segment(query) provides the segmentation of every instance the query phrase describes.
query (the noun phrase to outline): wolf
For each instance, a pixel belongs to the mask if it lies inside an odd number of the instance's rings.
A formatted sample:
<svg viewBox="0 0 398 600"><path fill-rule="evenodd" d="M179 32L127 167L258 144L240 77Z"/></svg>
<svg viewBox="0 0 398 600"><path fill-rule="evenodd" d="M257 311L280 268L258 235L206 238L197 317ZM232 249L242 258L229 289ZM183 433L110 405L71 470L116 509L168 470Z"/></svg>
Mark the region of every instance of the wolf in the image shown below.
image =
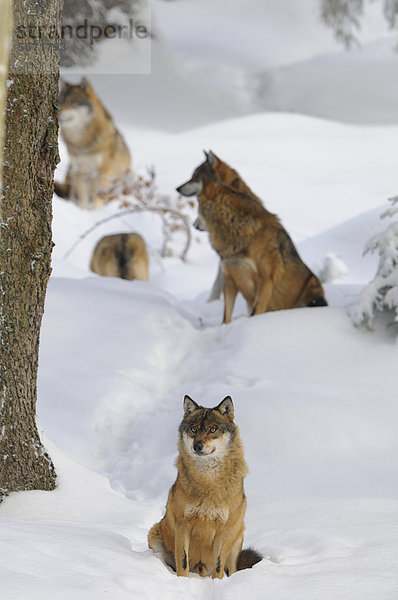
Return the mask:
<svg viewBox="0 0 398 600"><path fill-rule="evenodd" d="M188 181L176 188L178 193L184 196L189 197L200 194L202 183L202 178L206 177L215 183L221 184L234 190L245 194L251 198L254 202L262 206L261 199L255 195L239 174L229 165L220 159L215 153L210 150L209 152L204 151L205 159L194 171L191 177ZM224 283L224 278L222 269L220 263L217 275L208 300L209 302L220 298ZM206 226L205 222L200 213L194 223L194 227L201 231L206 231Z"/></svg>
<svg viewBox="0 0 398 600"><path fill-rule="evenodd" d="M73 85L67 82L62 82L59 99L59 119L61 136L67 147L70 160L70 165L64 183L54 182L54 191L58 196L72 201L82 208L87 209L95 209L99 208L114 197L110 192L120 185L122 189L124 180L130 173L131 160L130 153L121 135L115 126L109 113L102 104L88 80L84 77L79 84Z"/></svg>
<svg viewBox="0 0 398 600"><path fill-rule="evenodd" d="M270 311L293 308L327 305L322 286L319 280L301 259L292 241L277 217L247 195L216 183L202 176L201 189L198 198L200 215L204 219L212 247L219 254L225 280L224 287L224 314L223 323L230 322L237 293L241 292L247 302L250 316Z"/></svg>
<svg viewBox="0 0 398 600"><path fill-rule="evenodd" d="M225 397L216 408L201 407L186 394L184 398L184 416L179 428L178 455L176 462L178 473L177 478L169 492L165 516L149 530L148 544L153 551L161 554L165 562L180 576L188 576L189 572L197 573L204 577L223 578L224 572L229 576L241 569L251 567L262 559L261 555L253 549L242 550L246 504L243 481L248 471L238 430L234 422L234 406L230 396Z"/></svg>
<svg viewBox="0 0 398 600"><path fill-rule="evenodd" d="M141 236L137 233L120 233L103 237L96 245L90 264L91 271L103 276L117 277L128 280L132 280L136 279L145 281L149 281L148 270L148 255L145 242Z"/></svg>

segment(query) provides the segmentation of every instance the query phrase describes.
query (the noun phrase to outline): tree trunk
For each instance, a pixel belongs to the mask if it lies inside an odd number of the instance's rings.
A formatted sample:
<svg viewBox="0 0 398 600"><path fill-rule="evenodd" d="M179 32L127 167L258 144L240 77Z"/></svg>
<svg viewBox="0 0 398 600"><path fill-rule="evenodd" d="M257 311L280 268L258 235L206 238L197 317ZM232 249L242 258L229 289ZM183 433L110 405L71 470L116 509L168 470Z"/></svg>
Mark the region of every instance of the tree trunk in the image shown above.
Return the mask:
<svg viewBox="0 0 398 600"><path fill-rule="evenodd" d="M0 13L1 17L0 22L0 194L2 187L2 173L3 157L4 135L5 126L4 125L5 107L7 95L7 88L6 86L8 73L9 53L9 45L12 32L12 22L11 5L10 0L0 0Z"/></svg>
<svg viewBox="0 0 398 600"><path fill-rule="evenodd" d="M1 201L0 247L0 496L13 491L37 489L51 490L55 485L55 473L53 465L40 440L35 421L36 409L39 337L47 284L50 273L53 176L58 159L57 133L57 116L59 47L61 20L61 0L14 0L14 34L10 60L9 85L7 102L3 181L3 194Z"/></svg>

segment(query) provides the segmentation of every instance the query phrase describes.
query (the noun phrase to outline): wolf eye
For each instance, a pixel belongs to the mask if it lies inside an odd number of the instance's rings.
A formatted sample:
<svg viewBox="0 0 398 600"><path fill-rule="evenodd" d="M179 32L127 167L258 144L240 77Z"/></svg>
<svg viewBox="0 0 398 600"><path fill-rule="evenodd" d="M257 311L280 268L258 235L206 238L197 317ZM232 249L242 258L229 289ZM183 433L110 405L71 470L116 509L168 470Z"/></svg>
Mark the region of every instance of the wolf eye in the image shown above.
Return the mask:
<svg viewBox="0 0 398 600"><path fill-rule="evenodd" d="M197 427L195 426L191 426L190 429L192 433L196 433L197 431Z"/></svg>
<svg viewBox="0 0 398 600"><path fill-rule="evenodd" d="M217 426L212 426L214 427L211 427L209 431L211 432L209 433L215 433L217 429Z"/></svg>

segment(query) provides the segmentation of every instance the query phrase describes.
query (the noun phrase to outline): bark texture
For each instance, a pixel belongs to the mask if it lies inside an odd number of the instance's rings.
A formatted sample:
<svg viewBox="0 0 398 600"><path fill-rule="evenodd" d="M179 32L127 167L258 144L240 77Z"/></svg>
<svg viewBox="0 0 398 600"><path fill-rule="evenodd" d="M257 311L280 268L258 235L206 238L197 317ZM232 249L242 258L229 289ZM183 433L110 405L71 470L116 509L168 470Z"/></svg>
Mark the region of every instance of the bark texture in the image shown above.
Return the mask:
<svg viewBox="0 0 398 600"><path fill-rule="evenodd" d="M11 53L6 118L6 128L0 230L0 481L0 496L13 491L37 489L51 490L55 485L55 473L53 465L41 443L36 424L37 378L40 330L49 275L52 245L52 201L54 169L58 161L57 119L59 43L61 19L61 0L14 0L14 33Z"/></svg>
<svg viewBox="0 0 398 600"><path fill-rule="evenodd" d="M3 146L4 146L4 120L5 106L7 94L7 89L6 85L8 73L9 55L9 47L12 30L12 25L11 4L10 0L0 0L0 13L1 17L0 22L0 192L1 194L2 182Z"/></svg>

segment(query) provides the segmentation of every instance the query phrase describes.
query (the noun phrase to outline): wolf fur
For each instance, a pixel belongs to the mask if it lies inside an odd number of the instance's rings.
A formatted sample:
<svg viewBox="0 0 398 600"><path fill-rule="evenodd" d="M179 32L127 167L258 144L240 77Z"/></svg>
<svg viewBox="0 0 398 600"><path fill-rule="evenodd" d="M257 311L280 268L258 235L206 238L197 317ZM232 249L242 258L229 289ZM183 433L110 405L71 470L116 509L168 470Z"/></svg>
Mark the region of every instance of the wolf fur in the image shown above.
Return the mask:
<svg viewBox="0 0 398 600"><path fill-rule="evenodd" d="M129 151L120 133L116 128L110 115L101 102L87 79L83 78L79 84L73 85L66 82L62 82L59 100L59 119L61 136L67 147L70 160L70 165L64 183L54 182L54 191L58 196L72 201L82 208L87 209L97 209L114 197L109 192L114 190L116 186L123 186L124 179L130 171L131 160Z"/></svg>
<svg viewBox="0 0 398 600"><path fill-rule="evenodd" d="M186 182L177 188L177 192L184 196L189 197L200 193L202 186L202 178L205 177L214 182L221 184L234 190L246 194L255 202L262 206L262 202L252 191L239 174L239 173L222 160L210 150L209 152L204 151L205 157L205 161L198 166L194 171L191 178ZM220 263L217 275L208 300L209 302L220 298L225 283L222 268ZM201 231L206 231L206 224L200 213L194 223L194 227Z"/></svg>
<svg viewBox="0 0 398 600"><path fill-rule="evenodd" d="M230 322L237 293L241 292L247 302L250 315L256 315L269 311L301 307L327 305L321 283L301 259L292 241L277 217L249 196L213 182L203 176L201 185L202 189L198 197L200 213L206 224L211 244L220 257L225 280L224 289L224 323Z"/></svg>
<svg viewBox="0 0 398 600"><path fill-rule="evenodd" d="M253 549L242 550L246 504L243 483L247 470L237 426L233 423L234 411L232 399L228 396L216 407L211 409L200 406L188 396L184 397L184 417L179 427L178 456L176 463L178 476L169 493L165 517L151 528L148 535L148 543L153 552L160 552L165 562L176 571L178 576L188 576L189 572L221 579L225 573L230 576L239 569L251 567L262 559Z"/></svg>
<svg viewBox="0 0 398 600"><path fill-rule="evenodd" d="M145 242L141 236L137 233L121 233L103 237L97 244L92 257L90 265L90 269L97 274L104 276L118 277L123 279L132 280L136 279L141 280L148 281L148 255Z"/></svg>

